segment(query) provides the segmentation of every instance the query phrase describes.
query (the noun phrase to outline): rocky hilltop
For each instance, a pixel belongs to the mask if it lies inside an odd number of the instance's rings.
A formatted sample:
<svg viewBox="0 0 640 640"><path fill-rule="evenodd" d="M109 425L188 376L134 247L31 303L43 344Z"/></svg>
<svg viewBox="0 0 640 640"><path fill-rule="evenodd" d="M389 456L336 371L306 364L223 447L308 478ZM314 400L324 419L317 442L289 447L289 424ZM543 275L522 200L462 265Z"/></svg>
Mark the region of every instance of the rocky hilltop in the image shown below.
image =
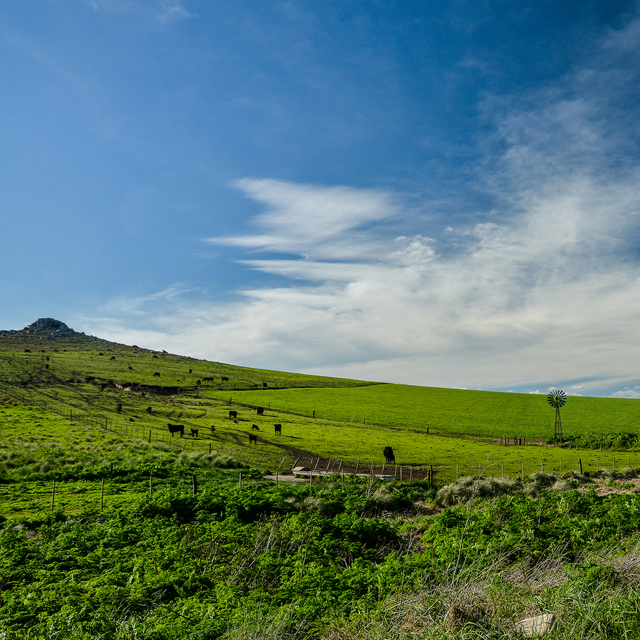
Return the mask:
<svg viewBox="0 0 640 640"><path fill-rule="evenodd" d="M0 330L0 337L25 337L45 339L68 338L78 338L88 340L99 340L93 336L88 336L82 332L77 332L67 326L64 322L51 318L41 318L21 330Z"/></svg>

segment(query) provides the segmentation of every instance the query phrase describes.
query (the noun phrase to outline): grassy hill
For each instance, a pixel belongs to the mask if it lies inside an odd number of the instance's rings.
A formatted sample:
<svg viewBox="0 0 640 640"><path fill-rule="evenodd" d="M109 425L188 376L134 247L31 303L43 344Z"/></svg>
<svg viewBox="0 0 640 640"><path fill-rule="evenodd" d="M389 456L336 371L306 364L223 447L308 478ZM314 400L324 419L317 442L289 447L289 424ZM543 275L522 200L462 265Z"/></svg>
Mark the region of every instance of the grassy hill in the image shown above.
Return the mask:
<svg viewBox="0 0 640 640"><path fill-rule="evenodd" d="M635 450L581 450L542 446L500 446L495 437L475 438L477 428L495 434L534 432L537 422L552 413L545 398L367 383L236 367L115 344L71 332L38 330L0 334L0 638L200 640L347 640L517 637L518 619L553 612L560 623L546 638L640 638L638 553L640 504L638 471L640 456ZM264 482L263 471L290 467L295 459L335 470L382 472L381 449L392 443L405 480L388 484L375 477L334 476L326 481L303 484ZM584 428L604 428L603 410L617 428L632 427L634 401L569 400ZM182 422L188 430L184 439L168 435L167 422ZM426 465L435 467L437 484L415 479ZM484 476L450 483L458 473ZM258 444L248 446L247 435L258 434ZM282 437L274 434L275 423L282 424ZM574 473L581 460L586 474Z"/></svg>
<svg viewBox="0 0 640 640"><path fill-rule="evenodd" d="M528 442L547 438L552 433L554 412L544 396L444 389L385 384L254 369L201 360L109 342L67 330L33 329L0 334L0 391L44 408L109 426L125 437L229 455L253 456L252 463L265 468L277 467L281 459L323 466L339 460L346 470L367 467L382 471L384 446L393 446L397 463L421 474L429 466L443 479L473 472L479 465L490 464L511 476L537 469L553 470L576 468L581 459L586 470L615 465L615 461L636 464L635 443L605 441L604 451L553 448L501 446L504 435L512 445L516 437L525 436ZM571 397L562 411L565 435L591 434L597 444L603 433L636 432L640 403L635 400ZM185 424L186 438L171 437L166 427L168 422ZM249 448L250 434L258 434L258 444ZM275 436L274 424L283 424L282 436ZM238 411L237 419L229 420L229 410ZM257 415L257 406L265 407L264 415Z"/></svg>

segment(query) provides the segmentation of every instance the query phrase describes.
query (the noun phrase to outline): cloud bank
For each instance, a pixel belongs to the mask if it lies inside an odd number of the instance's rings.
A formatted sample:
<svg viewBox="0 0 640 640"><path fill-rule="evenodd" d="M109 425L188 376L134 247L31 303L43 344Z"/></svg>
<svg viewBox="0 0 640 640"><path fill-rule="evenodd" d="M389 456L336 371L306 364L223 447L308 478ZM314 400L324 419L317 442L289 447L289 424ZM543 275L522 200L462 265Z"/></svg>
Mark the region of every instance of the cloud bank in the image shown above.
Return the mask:
<svg viewBox="0 0 640 640"><path fill-rule="evenodd" d="M411 194L346 186L322 186L246 177L233 185L264 209L253 221L253 232L207 239L207 244L232 246L245 253L244 266L277 277L280 284L240 291L241 300L223 305L193 300L197 293L175 287L143 300L116 300L102 310L102 319L83 319L83 325L107 337L238 364L386 381L466 388L546 387L581 381L581 392L590 393L627 386L619 397L638 397L632 383L638 380L640 296L639 242L640 162L635 149L635 126L617 109L622 95L629 103L633 77L618 66L620 58L638 54L630 31L639 27L636 22L620 32L607 34L596 57L554 86L518 100L486 99L484 116L493 123L493 134L479 143L484 158L473 167L473 187L493 196L494 209L480 213L483 221L452 229L436 211L423 219L403 204ZM136 314L152 322L154 331L122 329L134 325ZM402 223L421 232L403 235L389 233Z"/></svg>

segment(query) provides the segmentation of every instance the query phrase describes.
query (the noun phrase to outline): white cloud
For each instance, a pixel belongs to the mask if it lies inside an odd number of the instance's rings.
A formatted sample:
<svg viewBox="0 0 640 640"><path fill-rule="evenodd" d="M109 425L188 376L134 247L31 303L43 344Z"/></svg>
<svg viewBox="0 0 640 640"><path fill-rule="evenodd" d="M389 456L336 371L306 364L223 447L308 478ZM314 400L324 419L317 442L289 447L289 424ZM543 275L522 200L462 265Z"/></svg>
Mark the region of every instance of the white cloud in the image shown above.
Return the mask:
<svg viewBox="0 0 640 640"><path fill-rule="evenodd" d="M92 324L100 335L240 364L362 378L456 387L542 386L580 380L585 393L635 381L640 353L636 324L640 313L640 270L637 259L640 201L640 164L636 155L612 156L622 135L607 119L609 105L602 89L609 82L611 95L624 90L626 79L592 68L587 88L578 69L562 86L540 93L522 105L486 103L485 109L493 108L497 135L486 143L487 162L477 169L477 184L492 193L500 204L485 221L467 228L448 226L446 220L424 223L419 235L390 237L387 225L413 217L396 193L343 186L303 185L274 180L242 179L235 185L265 209L254 221L256 232L207 241L265 253L265 258L243 261L249 268L281 277L281 284L242 291L242 300L224 305L189 301L187 294L134 301L118 301L103 315L124 320ZM137 312L148 321L153 329L123 330ZM442 251L438 238L444 238L457 250ZM616 392L615 397L630 397L635 391ZM496 156L496 142L503 148Z"/></svg>
<svg viewBox="0 0 640 640"><path fill-rule="evenodd" d="M640 391L634 390L622 390L624 391L619 391L612 393L610 397L617 398L640 399Z"/></svg>

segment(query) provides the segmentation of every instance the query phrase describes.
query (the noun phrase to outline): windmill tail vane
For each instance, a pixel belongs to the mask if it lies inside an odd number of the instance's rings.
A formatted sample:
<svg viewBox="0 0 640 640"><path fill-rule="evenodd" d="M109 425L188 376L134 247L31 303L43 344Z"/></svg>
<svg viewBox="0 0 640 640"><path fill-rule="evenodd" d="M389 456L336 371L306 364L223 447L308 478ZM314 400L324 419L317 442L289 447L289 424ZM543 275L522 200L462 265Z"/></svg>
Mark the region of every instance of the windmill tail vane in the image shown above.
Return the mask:
<svg viewBox="0 0 640 640"><path fill-rule="evenodd" d="M567 397L565 391L558 389L552 389L549 393L547 398L550 405L556 409L555 415L554 434L555 439L559 439L562 440L563 436L561 419L560 414L560 408L566 403Z"/></svg>

